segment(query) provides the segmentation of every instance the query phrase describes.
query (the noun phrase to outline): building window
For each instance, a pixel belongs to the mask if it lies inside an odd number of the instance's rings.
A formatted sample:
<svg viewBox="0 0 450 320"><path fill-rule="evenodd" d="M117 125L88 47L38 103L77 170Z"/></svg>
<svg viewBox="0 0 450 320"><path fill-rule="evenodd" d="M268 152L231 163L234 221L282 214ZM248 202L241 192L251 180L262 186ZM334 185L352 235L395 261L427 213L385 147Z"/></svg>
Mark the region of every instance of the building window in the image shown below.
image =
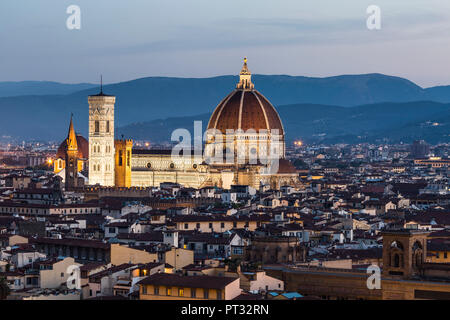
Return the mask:
<svg viewBox="0 0 450 320"><path fill-rule="evenodd" d="M123 152L121 149L119 152L119 166L122 166L123 164Z"/></svg>
<svg viewBox="0 0 450 320"><path fill-rule="evenodd" d="M200 229L200 223L196 223L196 228L199 229Z"/></svg>
<svg viewBox="0 0 450 320"><path fill-rule="evenodd" d="M449 253L445 252L444 253L444 258L447 259L447 254Z"/></svg>
<svg viewBox="0 0 450 320"><path fill-rule="evenodd" d="M211 223L209 223L209 228L212 229L213 228L213 224Z"/></svg>
<svg viewBox="0 0 450 320"><path fill-rule="evenodd" d="M171 296L171 292L172 292L171 288L168 287L166 290L166 294L167 296Z"/></svg>
<svg viewBox="0 0 450 320"><path fill-rule="evenodd" d="M110 130L110 122L108 119L106 122L106 132L108 132L109 134Z"/></svg>
<svg viewBox="0 0 450 320"><path fill-rule="evenodd" d="M184 225L185 230L186 229L188 229L188 224L186 222Z"/></svg>
<svg viewBox="0 0 450 320"><path fill-rule="evenodd" d="M127 166L130 167L130 157L131 159L130 151L127 151Z"/></svg>
<svg viewBox="0 0 450 320"><path fill-rule="evenodd" d="M222 291L221 290L217 290L216 292L217 296L217 300L221 300L222 298Z"/></svg>
<svg viewBox="0 0 450 320"><path fill-rule="evenodd" d="M95 121L95 133L99 133L100 129L99 131L99 121Z"/></svg>
<svg viewBox="0 0 450 320"><path fill-rule="evenodd" d="M183 288L179 288L178 291L178 296L183 297L184 297L184 289Z"/></svg>
<svg viewBox="0 0 450 320"><path fill-rule="evenodd" d="M155 286L154 289L154 295L159 295L159 287Z"/></svg>
<svg viewBox="0 0 450 320"><path fill-rule="evenodd" d="M147 294L147 286L144 285L142 288L142 294Z"/></svg>
<svg viewBox="0 0 450 320"><path fill-rule="evenodd" d="M191 290L191 298L196 298L196 290L197 289L193 288Z"/></svg>
<svg viewBox="0 0 450 320"><path fill-rule="evenodd" d="M209 298L209 293L208 289L204 289L204 298L207 299Z"/></svg>
<svg viewBox="0 0 450 320"><path fill-rule="evenodd" d="M222 229L223 227L224 229L225 225L222 221L221 226Z"/></svg>

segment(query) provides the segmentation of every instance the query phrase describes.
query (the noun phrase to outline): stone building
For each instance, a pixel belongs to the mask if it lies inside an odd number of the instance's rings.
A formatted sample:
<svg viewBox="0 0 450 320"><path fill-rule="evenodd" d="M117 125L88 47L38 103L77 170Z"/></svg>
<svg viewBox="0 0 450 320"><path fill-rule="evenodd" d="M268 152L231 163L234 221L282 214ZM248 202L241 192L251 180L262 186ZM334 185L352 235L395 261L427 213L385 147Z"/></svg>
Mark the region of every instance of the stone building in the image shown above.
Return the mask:
<svg viewBox="0 0 450 320"><path fill-rule="evenodd" d="M245 260L248 261L260 262L264 264L285 263L292 263L305 261L306 257L306 248L301 245L298 237L282 236L276 237L258 237L251 240L251 245L245 248Z"/></svg>
<svg viewBox="0 0 450 320"><path fill-rule="evenodd" d="M368 288L368 278L374 274L357 268L331 268L303 266L275 265L264 266L267 274L283 280L288 291L298 291L305 295L312 295L321 297L325 299L373 299L396 300L431 299L450 299L450 265L445 263L432 263L426 262L427 250L427 241L428 231L400 229L398 230L386 230L382 233L383 237L383 262L381 266L382 271L380 275L380 287Z"/></svg>
<svg viewBox="0 0 450 320"><path fill-rule="evenodd" d="M88 153L84 149L84 138L78 136L75 140L83 151L77 155L81 159L88 158L89 178L89 185L124 187L157 187L164 182L175 182L187 187L199 188L213 186L230 189L231 185L249 185L256 189L263 185L269 185L273 189L278 189L285 184L293 186L299 183L297 170L285 157L285 132L280 118L275 108L255 87L251 80L246 58L240 74L240 80L235 89L221 101L212 114L208 126L204 151L184 150L182 155L173 155L171 150L147 150L133 148L133 140L114 140L114 112L115 96L104 94L102 88L99 94L89 96L89 140ZM56 174L68 165L63 161L66 157L58 152L55 168Z"/></svg>

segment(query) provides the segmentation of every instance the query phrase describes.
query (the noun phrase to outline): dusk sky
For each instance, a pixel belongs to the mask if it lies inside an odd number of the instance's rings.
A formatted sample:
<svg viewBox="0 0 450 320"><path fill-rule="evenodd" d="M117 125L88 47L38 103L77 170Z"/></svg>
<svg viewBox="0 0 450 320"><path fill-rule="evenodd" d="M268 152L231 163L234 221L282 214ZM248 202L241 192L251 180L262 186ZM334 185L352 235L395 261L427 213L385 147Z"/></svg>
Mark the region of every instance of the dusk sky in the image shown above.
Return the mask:
<svg viewBox="0 0 450 320"><path fill-rule="evenodd" d="M101 73L106 84L149 76L205 77L238 73L244 56L248 56L250 71L260 74L284 74L323 77L343 74L380 73L408 78L424 87L450 84L450 1L434 0L307 0L226 0L129 0L125 1L105 0L1 0L0 5L0 81L45 80L69 83L97 82ZM366 10L369 5L378 5L381 9L381 30L368 30L366 26L367 15ZM74 4L81 8L81 30L70 30L66 28L67 7Z"/></svg>

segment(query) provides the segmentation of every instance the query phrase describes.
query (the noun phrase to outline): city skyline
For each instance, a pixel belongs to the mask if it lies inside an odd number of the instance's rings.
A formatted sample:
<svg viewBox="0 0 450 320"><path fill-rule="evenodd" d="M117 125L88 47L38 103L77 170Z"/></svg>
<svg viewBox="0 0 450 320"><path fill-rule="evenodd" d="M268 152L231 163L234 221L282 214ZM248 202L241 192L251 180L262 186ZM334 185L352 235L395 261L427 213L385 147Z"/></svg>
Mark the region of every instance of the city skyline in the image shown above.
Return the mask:
<svg viewBox="0 0 450 320"><path fill-rule="evenodd" d="M335 300L347 315L349 300L427 300L450 300L450 70L449 57L450 5L439 0L344 0L281 0L214 1L152 0L45 0L23 3L5 0L0 3L0 229L0 300L33 301L111 301L115 304L141 300L144 310L161 311L167 319L250 317L283 317L291 310L308 309L310 300ZM49 309L23 308L33 310L34 315L49 315ZM1 310L18 311L16 304L7 307ZM100 318L107 316L100 306Z"/></svg>

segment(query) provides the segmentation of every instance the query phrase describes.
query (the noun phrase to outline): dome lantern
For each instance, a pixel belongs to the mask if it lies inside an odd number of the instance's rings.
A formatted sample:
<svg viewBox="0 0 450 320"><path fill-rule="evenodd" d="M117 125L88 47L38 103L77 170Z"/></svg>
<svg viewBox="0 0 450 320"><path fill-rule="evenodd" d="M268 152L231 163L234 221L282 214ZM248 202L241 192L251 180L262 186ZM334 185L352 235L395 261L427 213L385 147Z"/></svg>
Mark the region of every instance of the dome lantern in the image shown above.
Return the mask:
<svg viewBox="0 0 450 320"><path fill-rule="evenodd" d="M245 56L244 60L244 64L240 73L240 80L238 84L237 85L237 89L248 90L252 90L254 89L254 85L251 81L251 73L248 68L247 63L247 59Z"/></svg>

